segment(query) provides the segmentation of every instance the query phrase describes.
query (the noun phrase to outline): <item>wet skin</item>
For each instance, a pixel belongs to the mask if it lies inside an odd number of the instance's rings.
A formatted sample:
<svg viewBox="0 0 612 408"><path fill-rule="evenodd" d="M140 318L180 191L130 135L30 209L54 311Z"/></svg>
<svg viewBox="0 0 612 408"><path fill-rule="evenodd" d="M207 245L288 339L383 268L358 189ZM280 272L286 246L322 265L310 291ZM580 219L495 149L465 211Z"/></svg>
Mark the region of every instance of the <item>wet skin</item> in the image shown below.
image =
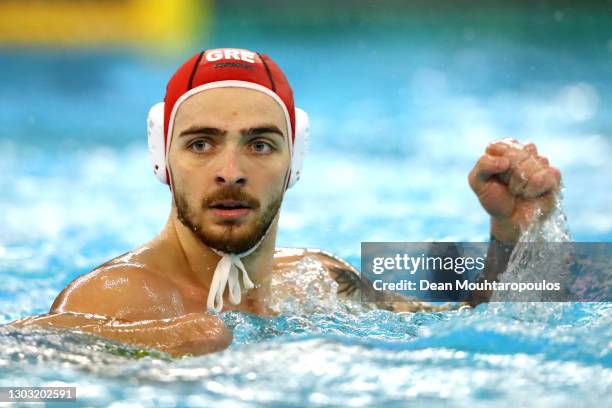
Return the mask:
<svg viewBox="0 0 612 408"><path fill-rule="evenodd" d="M266 305L267 285L274 271L287 267L306 256L313 256L331 270L356 270L344 262L319 252L307 251L278 251L275 246L278 217L275 204L283 194L290 163L286 121L282 110L271 97L256 91L235 88L214 89L191 97L181 105L177 112L169 154L169 166L173 191L173 203L171 213L161 233L147 244L113 260L78 278L60 293L47 315L24 319L15 325L51 325L59 327L72 327L136 345L156 348L178 356L185 353L201 354L225 348L231 341L231 334L218 318L206 313L206 301L211 280L220 257L201 241L206 239L222 246L235 245L234 252L242 252L250 246L249 241L257 242L264 231L261 220L272 211L268 232L256 251L242 260L257 288L247 291L239 305L232 305L225 295L224 310L234 309L265 315L274 314ZM232 198L223 197L223 191L239 191L247 200L233 200L247 205L239 211L232 207Z"/></svg>
<svg viewBox="0 0 612 408"><path fill-rule="evenodd" d="M49 314L27 318L13 324L18 326L35 325L74 328L138 346L158 349L176 356L187 354L204 354L226 348L232 341L231 333L216 316L205 313L208 290L196 281L169 279L164 274L165 267L175 271L180 262L172 264L173 259L180 259L181 254L173 254L154 240L150 246L144 246L113 260L78 278L60 293L53 304ZM245 291L240 305L232 305L225 294L223 311L234 310L269 316L277 314L268 305L270 279L276 271L293 267L306 256L317 259L321 264L339 284L338 291L340 296L356 297L361 286L357 272L351 265L322 251L302 249L279 249L274 253L273 268L253 289ZM355 278L345 279L347 274ZM408 307L402 303L398 307Z"/></svg>
<svg viewBox="0 0 612 408"><path fill-rule="evenodd" d="M216 316L206 314L206 302L213 273L220 258L204 241L241 252L258 239L264 229L263 220L270 218L269 231L256 251L242 259L256 287L245 292L239 305L232 305L225 296L223 310L236 310L269 316L276 313L268 307L269 283L274 273L295 264L307 256L315 257L339 284L339 293L354 297L366 286L355 277L359 273L346 262L321 251L277 249L275 243L279 215L274 210L282 197L290 162L286 122L282 110L271 97L253 90L233 88L220 88L197 94L183 103L178 110L168 159L173 191L173 205L168 221L160 234L148 243L99 267L69 284L58 296L47 315L29 317L13 324L17 326L44 325L78 329L139 346L159 349L175 355L208 353L226 348L232 341L231 333ZM536 208L541 208L543 217L549 215L560 180L560 174L531 144L523 145L511 139L490 144L468 177L469 183L484 208L491 217L491 232L498 240L513 243L532 217ZM380 306L397 311L414 311L414 304L399 302L396 296L381 297ZM226 191L240 192L240 199L218 195ZM488 276L495 276L501 270L491 270Z"/></svg>

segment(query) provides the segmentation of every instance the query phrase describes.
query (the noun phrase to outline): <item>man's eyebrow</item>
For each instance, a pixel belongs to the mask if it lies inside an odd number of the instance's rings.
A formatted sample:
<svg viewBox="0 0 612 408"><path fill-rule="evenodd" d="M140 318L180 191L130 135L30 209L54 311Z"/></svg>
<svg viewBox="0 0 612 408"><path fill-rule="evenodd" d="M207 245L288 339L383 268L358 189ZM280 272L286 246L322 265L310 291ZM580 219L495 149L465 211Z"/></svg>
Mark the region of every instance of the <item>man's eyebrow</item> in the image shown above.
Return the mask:
<svg viewBox="0 0 612 408"><path fill-rule="evenodd" d="M197 134L197 135L220 136L224 136L227 132L218 128L202 126L191 126L188 128L183 130L179 133L179 137L182 136L187 136Z"/></svg>
<svg viewBox="0 0 612 408"><path fill-rule="evenodd" d="M285 135L276 125L264 125L241 130L242 135L247 136L253 136L270 133L271 134L276 134L284 139Z"/></svg>

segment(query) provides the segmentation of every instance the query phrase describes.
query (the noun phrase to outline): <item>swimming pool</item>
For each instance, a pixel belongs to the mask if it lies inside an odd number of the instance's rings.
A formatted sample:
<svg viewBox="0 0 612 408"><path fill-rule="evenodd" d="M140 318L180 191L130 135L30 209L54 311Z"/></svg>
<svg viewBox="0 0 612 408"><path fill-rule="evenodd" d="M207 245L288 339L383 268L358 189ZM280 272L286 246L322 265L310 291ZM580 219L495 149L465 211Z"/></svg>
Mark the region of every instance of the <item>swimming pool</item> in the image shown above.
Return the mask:
<svg viewBox="0 0 612 408"><path fill-rule="evenodd" d="M488 240L487 219L467 186L466 175L489 140L509 135L534 141L564 174L564 207L574 240L607 242L612 238L610 162L612 88L609 44L590 48L576 43L562 70L558 68L560 53L520 43L464 41L444 46L416 41L394 42L347 36L301 43L256 37L240 46L264 50L278 61L294 84L297 103L311 113L312 141L302 180L288 193L282 211L278 245L325 248L358 265L360 241ZM470 311L404 314L365 310L360 313L317 303L311 313L264 318L229 312L221 316L234 331L235 340L229 350L213 355L172 361L83 335L0 329L0 386L77 384L78 406L139 403L151 406L407 406L600 406L612 396L612 314L608 303L489 304ZM0 55L0 71L5 79L1 92L0 179L0 279L0 323L47 310L59 290L79 274L149 239L161 229L169 210L169 193L151 174L147 157L144 120L148 107L159 99L175 62L122 51L3 51Z"/></svg>

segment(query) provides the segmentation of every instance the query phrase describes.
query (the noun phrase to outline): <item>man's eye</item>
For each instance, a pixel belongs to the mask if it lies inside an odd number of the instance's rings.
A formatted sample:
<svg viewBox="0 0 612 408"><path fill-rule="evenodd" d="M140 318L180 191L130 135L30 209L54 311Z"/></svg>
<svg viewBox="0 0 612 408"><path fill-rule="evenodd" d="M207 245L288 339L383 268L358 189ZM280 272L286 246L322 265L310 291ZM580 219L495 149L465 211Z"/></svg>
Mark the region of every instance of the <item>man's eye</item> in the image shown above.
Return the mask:
<svg viewBox="0 0 612 408"><path fill-rule="evenodd" d="M197 140L195 141L189 145L190 150L191 150L197 153L201 153L205 152L209 150L211 146L210 143L204 140Z"/></svg>
<svg viewBox="0 0 612 408"><path fill-rule="evenodd" d="M262 154L266 154L271 153L274 149L269 143L262 141L256 141L252 143L252 149L257 153Z"/></svg>

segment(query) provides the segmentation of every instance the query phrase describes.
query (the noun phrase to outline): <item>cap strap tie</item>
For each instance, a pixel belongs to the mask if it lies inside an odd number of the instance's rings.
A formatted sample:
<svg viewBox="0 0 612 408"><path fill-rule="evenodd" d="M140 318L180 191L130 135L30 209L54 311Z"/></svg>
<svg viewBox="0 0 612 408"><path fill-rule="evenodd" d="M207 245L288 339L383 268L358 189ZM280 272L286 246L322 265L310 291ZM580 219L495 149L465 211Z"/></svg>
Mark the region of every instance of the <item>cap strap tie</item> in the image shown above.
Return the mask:
<svg viewBox="0 0 612 408"><path fill-rule="evenodd" d="M208 310L213 309L219 313L224 307L223 296L226 286L228 287L229 299L231 303L235 305L240 304L242 291L239 279L240 272L242 272L242 278L244 289L250 289L254 287L253 283L250 279L245 267L239 256L234 254L222 253L222 256L216 267L208 294L207 305Z"/></svg>

